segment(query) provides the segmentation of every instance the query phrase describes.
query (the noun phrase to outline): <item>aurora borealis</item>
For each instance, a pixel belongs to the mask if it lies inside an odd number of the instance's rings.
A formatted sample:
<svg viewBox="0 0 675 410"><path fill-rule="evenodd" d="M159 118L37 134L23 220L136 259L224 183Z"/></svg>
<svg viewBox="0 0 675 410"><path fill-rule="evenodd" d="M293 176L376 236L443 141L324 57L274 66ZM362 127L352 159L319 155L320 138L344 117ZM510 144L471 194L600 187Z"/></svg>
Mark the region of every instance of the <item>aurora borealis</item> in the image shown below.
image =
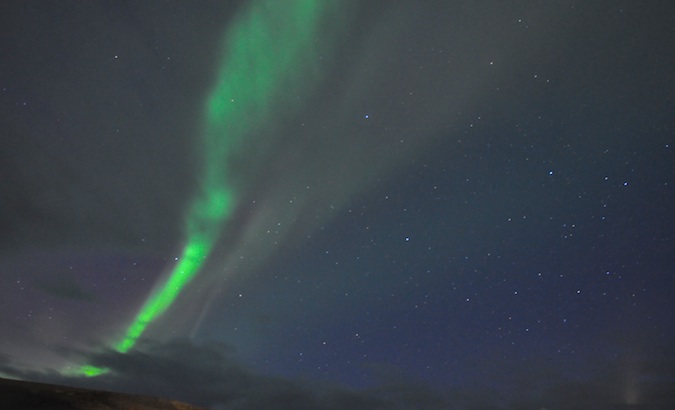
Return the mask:
<svg viewBox="0 0 675 410"><path fill-rule="evenodd" d="M675 331L668 319L673 307L673 170L671 100L673 56L666 43L672 20L657 3L529 2L506 3L304 0L251 0L232 2L93 2L53 4L9 1L0 8L0 112L4 133L0 154L0 290L0 376L174 398L215 409L601 408L632 408L671 404Z"/></svg>
<svg viewBox="0 0 675 410"><path fill-rule="evenodd" d="M301 84L305 87L312 87L314 71L307 62L318 59L311 52L321 19L326 17L328 1L301 0L288 3L254 2L243 12L226 36L224 58L215 87L207 102L206 121L204 128L203 149L204 178L186 219L187 238L185 248L167 279L149 298L128 330L126 336L115 348L122 353L127 352L150 323L167 309L207 259L227 219L231 216L236 203L235 189L228 180L228 158L243 138L257 128L269 126L271 105L278 102L283 83Z"/></svg>

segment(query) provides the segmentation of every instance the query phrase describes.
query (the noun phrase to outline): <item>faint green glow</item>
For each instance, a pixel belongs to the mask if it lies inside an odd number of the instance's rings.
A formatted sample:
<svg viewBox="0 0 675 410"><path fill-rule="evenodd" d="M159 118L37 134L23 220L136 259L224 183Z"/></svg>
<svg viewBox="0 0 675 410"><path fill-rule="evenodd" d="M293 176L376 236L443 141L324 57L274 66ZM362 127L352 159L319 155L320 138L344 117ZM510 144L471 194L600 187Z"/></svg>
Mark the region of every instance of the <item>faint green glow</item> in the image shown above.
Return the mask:
<svg viewBox="0 0 675 410"><path fill-rule="evenodd" d="M293 1L256 1L248 4L226 33L223 45L223 58L214 87L206 103L204 132L200 144L203 157L202 184L186 215L186 244L181 256L165 282L152 293L140 310L122 339L114 348L121 353L129 351L150 324L166 311L197 273L211 252L225 223L236 207L237 198L227 174L229 158L246 135L274 121L273 105L281 104L283 91L291 86L294 95L299 96L307 93L316 82L318 75L317 63L319 59L315 43L321 28L322 17L333 16L335 1L323 0L297 0ZM87 364L79 369L80 374L95 376L107 371Z"/></svg>
<svg viewBox="0 0 675 410"><path fill-rule="evenodd" d="M92 377L100 375L106 373L107 371L108 370L89 365L85 365L79 368L79 373L88 377Z"/></svg>

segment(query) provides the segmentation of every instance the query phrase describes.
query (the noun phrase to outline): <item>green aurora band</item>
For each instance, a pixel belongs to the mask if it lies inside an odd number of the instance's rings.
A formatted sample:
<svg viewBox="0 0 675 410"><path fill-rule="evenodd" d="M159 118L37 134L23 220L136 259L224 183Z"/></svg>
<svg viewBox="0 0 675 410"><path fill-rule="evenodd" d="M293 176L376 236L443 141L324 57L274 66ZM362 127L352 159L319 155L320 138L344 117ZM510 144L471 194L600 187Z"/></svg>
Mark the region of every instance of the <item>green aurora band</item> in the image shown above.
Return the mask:
<svg viewBox="0 0 675 410"><path fill-rule="evenodd" d="M283 99L283 92L289 84L293 86L294 96L299 92L308 93L319 78L317 64L319 57L316 42L326 18L334 18L337 11L333 0L260 1L249 3L226 33L224 41L224 57L218 72L215 86L206 102L205 124L200 146L205 168L202 172L202 183L186 217L186 245L177 263L164 282L151 293L122 338L113 348L123 354L134 347L139 338L150 324L165 312L194 277L207 259L219 237L224 225L231 216L237 204L237 195L227 176L228 159L249 133L272 123L274 115L271 109ZM106 369L84 364L79 370L79 374L94 376L105 373Z"/></svg>

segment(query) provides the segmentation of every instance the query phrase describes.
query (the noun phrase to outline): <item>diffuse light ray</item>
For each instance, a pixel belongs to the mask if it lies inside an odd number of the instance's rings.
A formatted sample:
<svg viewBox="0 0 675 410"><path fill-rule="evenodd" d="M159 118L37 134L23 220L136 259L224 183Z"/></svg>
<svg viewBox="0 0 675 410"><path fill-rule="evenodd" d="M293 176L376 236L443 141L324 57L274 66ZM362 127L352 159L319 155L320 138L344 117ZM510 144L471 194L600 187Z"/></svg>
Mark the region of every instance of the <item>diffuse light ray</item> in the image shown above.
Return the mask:
<svg viewBox="0 0 675 410"><path fill-rule="evenodd" d="M274 119L274 106L279 104L279 96L287 84L302 85L303 90L294 89L295 93L309 91L318 78L318 71L311 62L318 61L313 44L319 34L321 19L332 11L330 0L298 0L290 2L264 1L252 2L240 15L226 34L224 44L224 58L219 70L214 88L206 102L205 123L200 144L203 157L202 183L188 211L185 222L186 244L177 263L163 283L151 293L122 338L113 348L122 354L132 349L147 327L170 307L188 283L193 279L209 256L225 224L237 206L237 195L228 177L228 162L232 152L251 131L271 124ZM106 370L90 365L80 367L79 373L91 376L100 374Z"/></svg>

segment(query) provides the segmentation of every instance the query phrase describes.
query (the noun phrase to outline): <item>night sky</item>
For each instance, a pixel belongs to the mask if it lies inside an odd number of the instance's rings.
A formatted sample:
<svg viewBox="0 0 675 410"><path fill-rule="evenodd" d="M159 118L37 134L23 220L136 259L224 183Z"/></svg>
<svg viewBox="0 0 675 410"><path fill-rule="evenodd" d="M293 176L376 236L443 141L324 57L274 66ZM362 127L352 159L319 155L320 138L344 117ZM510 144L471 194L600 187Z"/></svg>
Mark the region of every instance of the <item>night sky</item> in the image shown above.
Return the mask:
<svg viewBox="0 0 675 410"><path fill-rule="evenodd" d="M0 376L162 396L220 409L464 409L675 408L675 52L675 13L669 1L389 1L253 0L184 2L160 1L2 2L0 16Z"/></svg>

